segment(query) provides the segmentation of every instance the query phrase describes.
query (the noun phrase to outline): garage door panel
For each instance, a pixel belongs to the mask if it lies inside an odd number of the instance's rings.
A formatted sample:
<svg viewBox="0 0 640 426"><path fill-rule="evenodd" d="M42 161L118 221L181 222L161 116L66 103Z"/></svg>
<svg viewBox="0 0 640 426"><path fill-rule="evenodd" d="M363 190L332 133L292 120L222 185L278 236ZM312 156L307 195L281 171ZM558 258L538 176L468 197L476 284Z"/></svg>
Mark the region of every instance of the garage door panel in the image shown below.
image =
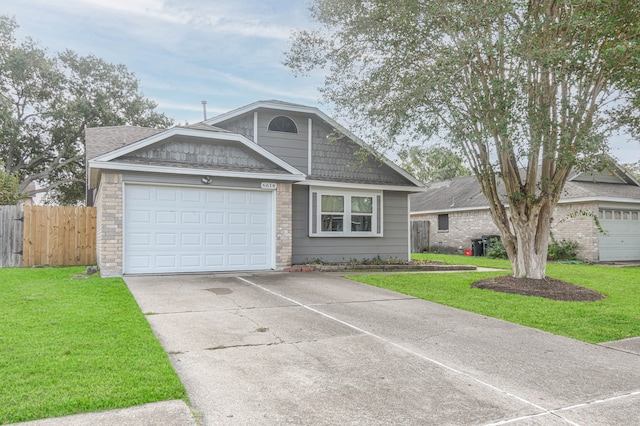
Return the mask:
<svg viewBox="0 0 640 426"><path fill-rule="evenodd" d="M163 188L158 188L156 191L155 199L160 202L176 202L178 198L177 197L177 193L175 189L167 187Z"/></svg>
<svg viewBox="0 0 640 426"><path fill-rule="evenodd" d="M127 184L125 188L125 273L184 272L244 270L268 269L273 267L272 220L272 192L233 189L162 187Z"/></svg>
<svg viewBox="0 0 640 426"><path fill-rule="evenodd" d="M246 213L236 212L232 212L234 213L229 213L228 218L228 223L231 225L245 225L248 223L247 220L247 215Z"/></svg>
<svg viewBox="0 0 640 426"><path fill-rule="evenodd" d="M228 195L228 202L231 204L236 204L246 205L250 203L248 203L249 197L248 199L249 195L247 192L239 192L235 191L237 192L230 192Z"/></svg>
<svg viewBox="0 0 640 426"><path fill-rule="evenodd" d="M206 212L205 215L205 223L206 225L210 224L214 225L216 224L221 225L219 224L224 224L224 215L223 213L215 212Z"/></svg>
<svg viewBox="0 0 640 426"><path fill-rule="evenodd" d="M152 212L148 210L141 210L129 210L127 219L131 222L129 223L138 224L148 224L151 222Z"/></svg>
<svg viewBox="0 0 640 426"><path fill-rule="evenodd" d="M614 210L604 210L600 221L605 233L600 235L599 240L599 248L600 256L599 260L604 261L631 261L640 260L640 223L639 216L637 211Z"/></svg>
<svg viewBox="0 0 640 426"><path fill-rule="evenodd" d="M224 234L220 233L216 233L218 234L206 234L205 238L205 242L206 246L211 247L216 247L224 245Z"/></svg>
<svg viewBox="0 0 640 426"><path fill-rule="evenodd" d="M156 245L159 246L166 246L177 247L177 237L175 234L171 233L165 233L161 234L156 234L155 237Z"/></svg>

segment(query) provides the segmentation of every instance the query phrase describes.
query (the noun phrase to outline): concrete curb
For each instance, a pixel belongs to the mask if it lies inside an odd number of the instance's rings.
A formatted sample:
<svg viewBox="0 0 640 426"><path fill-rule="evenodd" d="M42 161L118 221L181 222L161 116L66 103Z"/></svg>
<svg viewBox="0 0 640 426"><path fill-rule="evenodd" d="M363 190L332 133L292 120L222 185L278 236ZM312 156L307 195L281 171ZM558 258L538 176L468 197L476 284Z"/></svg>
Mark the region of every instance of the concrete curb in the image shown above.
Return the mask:
<svg viewBox="0 0 640 426"><path fill-rule="evenodd" d="M155 426L160 425L183 426L197 426L198 423L190 409L183 400L173 400L151 403L134 407L61 417L44 419L14 424L22 426Z"/></svg>

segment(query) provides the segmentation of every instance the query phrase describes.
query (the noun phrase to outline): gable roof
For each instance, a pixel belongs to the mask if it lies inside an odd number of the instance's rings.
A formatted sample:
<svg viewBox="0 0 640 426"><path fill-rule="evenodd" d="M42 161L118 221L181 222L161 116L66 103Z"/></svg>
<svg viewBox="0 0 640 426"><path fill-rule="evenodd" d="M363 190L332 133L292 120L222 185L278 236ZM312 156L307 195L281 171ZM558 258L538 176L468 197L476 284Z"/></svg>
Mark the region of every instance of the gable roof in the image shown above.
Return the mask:
<svg viewBox="0 0 640 426"><path fill-rule="evenodd" d="M119 126L105 130L89 131L86 138L88 166L90 183L94 184L97 179L97 171L103 169L172 173L219 176L299 181L306 179L305 175L272 153L248 140L244 136L201 123L189 126L178 126L165 130L138 128L127 126ZM212 164L207 165L179 164L166 161L155 161L151 163L138 154L144 149L169 140L175 137L183 137L215 144L225 144L225 146L236 146L253 158L261 158L275 166L258 170L246 168ZM94 155L102 150L107 152ZM89 157L90 152L95 157Z"/></svg>
<svg viewBox="0 0 640 426"><path fill-rule="evenodd" d="M86 146L85 151L86 159L89 160L135 142L165 131L160 129L132 126L107 126L105 127L91 127L85 129Z"/></svg>
<svg viewBox="0 0 640 426"><path fill-rule="evenodd" d="M351 140L360 147L365 149L377 158L380 158L382 163L389 167L409 182L419 190L423 189L425 185L411 175L392 161L376 152L361 139L317 108L298 104L275 100L266 100L256 102L217 116L204 121L204 123L213 125L262 109L279 110L285 112L296 112L315 116L337 131ZM321 178L316 183L315 178L313 182L309 181L305 183L323 185Z"/></svg>
<svg viewBox="0 0 640 426"><path fill-rule="evenodd" d="M488 203L475 176L465 176L442 182L432 183L425 192L410 195L410 210L412 214L489 209ZM618 183L597 181L598 173L585 172L573 174L566 183L559 203L599 201L640 203L640 184L634 179L630 182L627 177L620 176L612 180ZM501 199L503 203L507 203L506 195L501 184L498 183L498 193L502 190ZM610 176L618 176L613 171ZM574 179L580 176L584 179ZM586 180L587 175L592 180ZM618 165L618 170L622 170Z"/></svg>

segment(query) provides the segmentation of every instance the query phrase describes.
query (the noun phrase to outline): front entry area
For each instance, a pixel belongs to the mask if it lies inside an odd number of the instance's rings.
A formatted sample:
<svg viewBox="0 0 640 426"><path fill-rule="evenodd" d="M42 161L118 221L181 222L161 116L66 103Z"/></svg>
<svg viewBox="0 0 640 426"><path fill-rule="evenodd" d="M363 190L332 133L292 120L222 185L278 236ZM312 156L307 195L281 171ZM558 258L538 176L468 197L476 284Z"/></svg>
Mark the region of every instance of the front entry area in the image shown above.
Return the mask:
<svg viewBox="0 0 640 426"><path fill-rule="evenodd" d="M207 272L273 269L275 265L273 221L273 192L269 191L219 188L133 184L125 184L124 194L124 274Z"/></svg>

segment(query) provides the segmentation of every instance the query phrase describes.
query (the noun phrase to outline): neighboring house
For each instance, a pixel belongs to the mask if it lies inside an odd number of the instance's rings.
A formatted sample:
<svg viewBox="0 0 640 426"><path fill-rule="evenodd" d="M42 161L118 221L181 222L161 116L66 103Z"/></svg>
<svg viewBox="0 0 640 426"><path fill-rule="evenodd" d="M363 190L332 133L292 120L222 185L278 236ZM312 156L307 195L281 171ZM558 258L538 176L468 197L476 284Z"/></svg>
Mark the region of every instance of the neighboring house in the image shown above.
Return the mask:
<svg viewBox="0 0 640 426"><path fill-rule="evenodd" d="M622 168L616 165L613 169L599 173L575 173L568 180L554 214L551 232L555 240L568 239L579 243L578 255L582 259L592 261L625 261L640 260L640 184ZM500 234L491 217L487 202L475 177L469 176L432 184L426 192L411 196L411 220L429 220L429 242L431 250L438 249L454 251L471 248L471 239L480 238L484 235ZM607 233L599 232L594 215Z"/></svg>
<svg viewBox="0 0 640 426"><path fill-rule="evenodd" d="M165 130L123 126L86 129L86 149L88 172L88 204L97 206L97 259L103 276L130 274L283 269L291 265L317 260L335 262L378 257L403 260L409 260L409 193L424 189L420 183L396 165L371 153L362 155L364 145L360 140L316 108L275 101L264 101L255 103L194 125L175 127Z"/></svg>

